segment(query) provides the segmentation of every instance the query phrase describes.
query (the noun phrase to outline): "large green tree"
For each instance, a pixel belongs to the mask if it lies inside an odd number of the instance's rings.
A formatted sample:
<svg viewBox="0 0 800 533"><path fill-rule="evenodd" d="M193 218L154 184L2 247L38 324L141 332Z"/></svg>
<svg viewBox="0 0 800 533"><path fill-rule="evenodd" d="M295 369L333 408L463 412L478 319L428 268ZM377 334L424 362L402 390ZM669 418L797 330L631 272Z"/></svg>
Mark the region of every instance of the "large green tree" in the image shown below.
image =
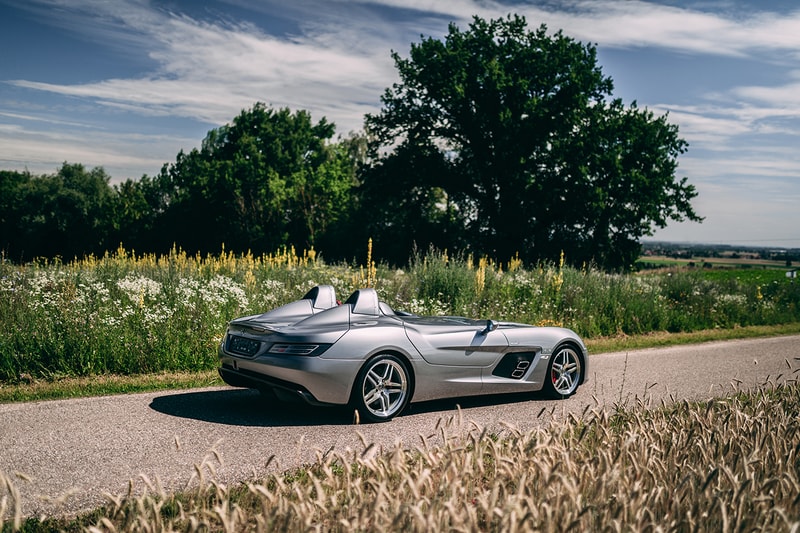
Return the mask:
<svg viewBox="0 0 800 533"><path fill-rule="evenodd" d="M0 251L6 258L17 259L24 253L24 238L21 232L21 216L31 207L26 204L26 192L33 178L30 172L0 171Z"/></svg>
<svg viewBox="0 0 800 533"><path fill-rule="evenodd" d="M496 20L474 19L466 32L451 24L444 40L426 38L411 47L409 58L392 53L401 80L383 93L381 113L367 116L366 127L371 139L371 164L364 169L362 192L372 212L371 227L390 244L398 233L420 244L443 244L503 259L518 253L525 260L556 259L562 251L572 263L593 262L611 270L629 268L639 253L638 240L671 220L700 220L690 204L697 192L685 179L676 179L677 156L687 149L675 126L650 112L611 99L613 81L601 73L594 48L557 33L549 35L544 25L531 32L522 16Z"/></svg>
<svg viewBox="0 0 800 533"><path fill-rule="evenodd" d="M175 244L180 245L173 230L168 212L172 200L175 195L175 189L167 174L163 173L153 177L145 175L138 180L128 179L114 186L114 218L108 244L112 248L120 244L139 252L165 253Z"/></svg>
<svg viewBox="0 0 800 533"><path fill-rule="evenodd" d="M34 176L27 172L5 172L0 175L0 208L4 214L0 218L0 246L11 260L30 260L37 257L51 257L60 256L67 260L93 253L103 253L113 218L113 190L109 184L110 178L101 166L88 170L81 164L72 164L65 162L55 174Z"/></svg>
<svg viewBox="0 0 800 533"><path fill-rule="evenodd" d="M175 241L188 250L218 251L222 244L233 250L272 251L282 245L292 244L301 247L312 247L330 225L338 221L347 210L354 174L347 150L330 141L335 126L323 119L314 124L306 111L291 112L287 109L274 110L259 102L252 109L243 111L229 124L209 132L200 150L177 154L176 163L163 167L160 182L173 184L162 223L171 229Z"/></svg>

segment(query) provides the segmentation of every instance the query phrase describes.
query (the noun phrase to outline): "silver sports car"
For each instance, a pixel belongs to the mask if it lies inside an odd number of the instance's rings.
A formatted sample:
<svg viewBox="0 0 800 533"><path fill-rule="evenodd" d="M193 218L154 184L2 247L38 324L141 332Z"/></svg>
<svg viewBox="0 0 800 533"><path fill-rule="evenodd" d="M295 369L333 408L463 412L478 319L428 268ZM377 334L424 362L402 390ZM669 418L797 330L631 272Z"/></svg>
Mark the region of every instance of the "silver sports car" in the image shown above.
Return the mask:
<svg viewBox="0 0 800 533"><path fill-rule="evenodd" d="M231 386L253 388L282 400L300 398L312 405L349 404L359 411L361 420L386 421L399 414L409 403L451 397L541 390L552 398L567 398L587 379L588 360L585 345L578 335L568 329L444 316L424 317L393 310L370 288L358 289L342 304L338 304L333 286L321 285L313 288L301 299L263 314L238 318L230 322L219 349L221 378Z"/></svg>

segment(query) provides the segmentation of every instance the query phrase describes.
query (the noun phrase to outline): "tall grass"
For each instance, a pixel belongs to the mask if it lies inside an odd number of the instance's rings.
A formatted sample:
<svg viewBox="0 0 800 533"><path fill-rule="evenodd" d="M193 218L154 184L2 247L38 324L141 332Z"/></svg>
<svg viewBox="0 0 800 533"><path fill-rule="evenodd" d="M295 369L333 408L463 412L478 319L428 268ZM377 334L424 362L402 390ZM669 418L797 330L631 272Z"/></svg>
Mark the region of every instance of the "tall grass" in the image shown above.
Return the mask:
<svg viewBox="0 0 800 533"><path fill-rule="evenodd" d="M800 531L800 388L796 381L780 386L768 385L754 391L702 403L682 403L652 407L640 401L631 408L595 409L578 416L544 421L547 427L523 433L511 427L501 434L491 434L453 418L437 427L438 434L423 439L419 447L379 450L364 442L364 449L349 453L320 452L316 464L239 486L228 486L215 482L213 472L220 458L215 454L196 468L197 487L179 495L169 494L152 482L145 494L110 497L108 507L81 520L81 525L105 531L510 531L667 531L686 532ZM14 526L24 525L19 513L13 511L17 497L13 483L5 479L8 497L2 500ZM52 521L40 526L63 528L66 522ZM37 531L36 519L24 523L29 531Z"/></svg>
<svg viewBox="0 0 800 533"><path fill-rule="evenodd" d="M212 256L191 256L177 249L163 256L139 255L122 248L111 254L68 262L46 261L20 266L0 260L0 381L14 381L31 377L78 376L104 374L127 374L210 369L216 365L216 350L227 321L237 316L259 313L295 299L315 284L332 284L342 299L358 287L374 286L385 301L396 308L420 314L446 314L569 327L587 338L659 331L680 332L753 325L768 325L800 321L800 285L777 279L767 280L752 277L709 279L701 272L682 271L641 275L612 275L590 268L577 269L558 264L523 265L517 258L504 264L433 250L413 255L406 269L392 269L373 260L371 245L366 251L366 264L328 264L314 252L299 254L292 248L260 256L225 252Z"/></svg>
<svg viewBox="0 0 800 533"><path fill-rule="evenodd" d="M385 292L386 300L397 299L396 304L421 313L443 313L494 318L540 325L559 325L571 328L585 337L644 334L658 331L688 332L706 329L789 323L800 319L800 285L791 283L778 271L778 276L739 276L736 271L709 279L709 273L701 270L675 270L666 272L631 275L611 274L590 268L577 269L565 266L563 256L559 264L542 264L525 267L515 259L504 265L481 260L475 263L470 257L450 257L445 253L430 250L427 255L412 259L404 292L390 285Z"/></svg>

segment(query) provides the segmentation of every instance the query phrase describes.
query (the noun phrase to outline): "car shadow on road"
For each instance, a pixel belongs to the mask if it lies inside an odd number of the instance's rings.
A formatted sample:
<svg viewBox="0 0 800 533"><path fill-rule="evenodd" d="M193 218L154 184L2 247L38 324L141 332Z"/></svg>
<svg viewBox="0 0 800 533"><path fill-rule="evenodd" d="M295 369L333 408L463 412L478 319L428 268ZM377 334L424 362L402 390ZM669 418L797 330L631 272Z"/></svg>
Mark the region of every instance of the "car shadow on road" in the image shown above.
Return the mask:
<svg viewBox="0 0 800 533"><path fill-rule="evenodd" d="M258 391L247 389L218 389L166 394L153 399L150 406L155 411L177 417L235 426L268 427L330 425L348 425L354 423L354 412L352 408L335 406L325 407L311 406L301 402L291 403L264 399ZM545 406L539 395L528 393L508 394L454 398L412 403L399 417L436 412L449 413L459 409L470 409L502 404L535 401Z"/></svg>
<svg viewBox="0 0 800 533"><path fill-rule="evenodd" d="M150 406L155 411L177 417L235 426L271 427L317 425L345 425L353 422L353 412L343 407L316 407L301 403L276 402L264 399L258 391L249 389L219 389L166 394L153 399Z"/></svg>

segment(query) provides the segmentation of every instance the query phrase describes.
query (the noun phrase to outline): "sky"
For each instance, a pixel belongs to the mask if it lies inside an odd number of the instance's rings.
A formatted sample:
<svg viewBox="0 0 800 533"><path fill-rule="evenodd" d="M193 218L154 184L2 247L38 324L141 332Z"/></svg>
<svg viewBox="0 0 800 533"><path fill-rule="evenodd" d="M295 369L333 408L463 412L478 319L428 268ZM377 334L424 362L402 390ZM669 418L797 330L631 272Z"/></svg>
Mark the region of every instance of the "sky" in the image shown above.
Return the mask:
<svg viewBox="0 0 800 533"><path fill-rule="evenodd" d="M164 164L173 163L179 151L199 148L206 135L260 101L275 108L309 111L315 122L324 117L336 124L338 136L361 130L365 114L380 112L380 95L398 79L391 52L407 57L411 44L428 37L443 38L452 22L465 31L473 17L500 18L512 13L524 15L531 30L541 25L597 47L600 68L614 80L614 97L667 117L690 147L679 159L678 178L686 177L699 193L693 204L703 223L673 222L650 238L678 242L793 248L800 246L800 4L792 0L526 0L0 0L0 170L27 170L37 175L55 173L65 161L91 168L102 166L115 182L157 175Z"/></svg>

